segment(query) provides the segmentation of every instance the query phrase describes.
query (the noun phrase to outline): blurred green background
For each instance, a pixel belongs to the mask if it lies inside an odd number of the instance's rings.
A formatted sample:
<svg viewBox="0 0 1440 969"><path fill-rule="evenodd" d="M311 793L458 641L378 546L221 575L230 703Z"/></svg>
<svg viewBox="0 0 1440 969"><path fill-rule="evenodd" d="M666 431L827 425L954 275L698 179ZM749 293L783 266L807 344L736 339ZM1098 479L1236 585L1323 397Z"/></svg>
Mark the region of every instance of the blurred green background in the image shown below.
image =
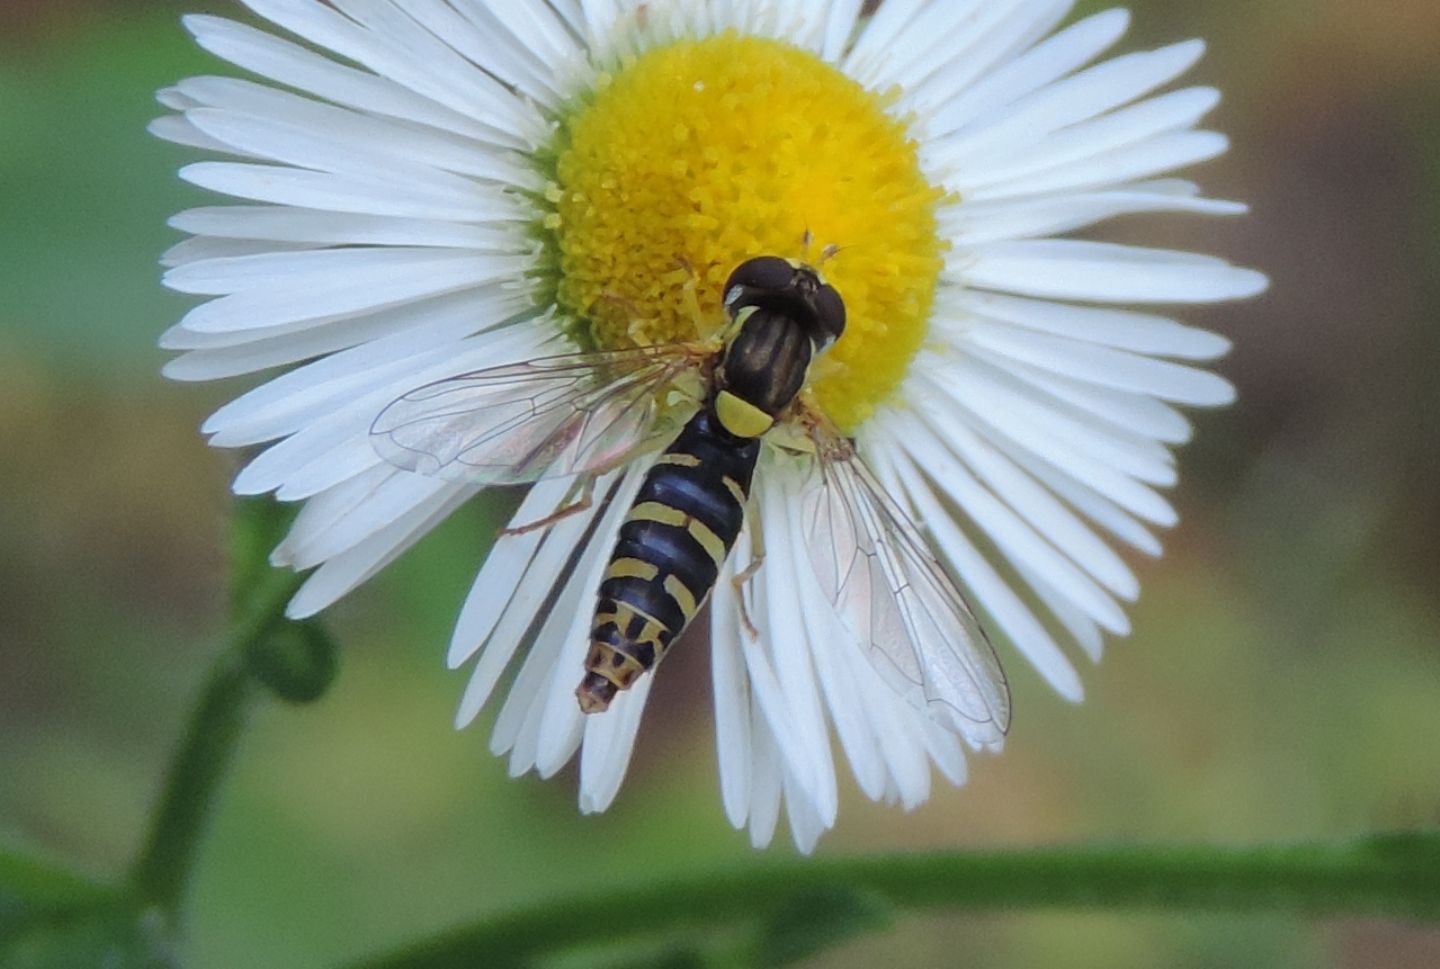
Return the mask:
<svg viewBox="0 0 1440 969"><path fill-rule="evenodd" d="M1088 703L1063 704L1015 660L1016 723L1004 757L974 762L970 786L941 792L913 815L869 804L847 782L838 826L820 852L1152 839L1247 842L1440 823L1440 379L1440 5L1431 0L1137 1L1129 48L1203 35L1211 51L1189 80L1221 85L1227 98L1211 121L1235 139L1231 154L1196 173L1213 195L1249 200L1255 213L1239 221L1126 220L1104 228L1105 236L1217 252L1270 273L1273 290L1259 301L1187 314L1236 342L1220 369L1240 387L1236 408L1199 415L1176 500L1184 516L1161 561L1138 563L1145 587L1132 635L1087 675ZM164 218L202 199L173 175L189 154L145 135L155 88L192 74L226 70L191 46L177 21L184 10L237 10L237 3L2 0L0 14L0 841L30 846L101 878L121 872L139 838L173 740L223 633L226 486L235 458L206 448L195 430L206 413L248 384L178 385L161 380L155 338L187 305L158 286L156 256L176 240ZM327 618L344 646L342 676L327 698L310 708L265 707L247 738L201 861L189 916L194 967L317 968L557 892L759 856L725 822L717 793L704 651L680 649L668 664L626 787L608 815L579 817L572 776L511 781L486 748L488 724L457 734L449 722L465 676L444 671L442 648L495 512L470 507ZM1440 964L1440 931L1368 921L1056 914L917 919L814 960L815 965L1150 967L1432 967Z"/></svg>

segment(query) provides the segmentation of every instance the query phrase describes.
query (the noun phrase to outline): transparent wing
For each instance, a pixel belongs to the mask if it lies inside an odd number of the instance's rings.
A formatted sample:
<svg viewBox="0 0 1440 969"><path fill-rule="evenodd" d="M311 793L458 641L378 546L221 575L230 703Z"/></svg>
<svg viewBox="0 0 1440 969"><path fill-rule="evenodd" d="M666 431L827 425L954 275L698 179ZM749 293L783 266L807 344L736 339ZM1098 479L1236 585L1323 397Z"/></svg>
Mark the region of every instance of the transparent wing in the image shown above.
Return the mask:
<svg viewBox="0 0 1440 969"><path fill-rule="evenodd" d="M674 397L692 401L699 388L682 388L682 378L696 375L712 360L715 348L705 343L681 343L622 350L554 356L472 372L421 386L390 403L375 420L370 431L373 448L394 466L428 475L486 485L521 483L606 469L647 446L672 428L659 417L674 404Z"/></svg>
<svg viewBox="0 0 1440 969"><path fill-rule="evenodd" d="M904 697L950 730L977 746L998 746L1008 728L1010 707L1008 686L1000 662L968 603L926 544L924 537L846 440L830 426L812 426L823 486L810 489L800 503L810 557L821 586L847 628L862 642L875 669Z"/></svg>

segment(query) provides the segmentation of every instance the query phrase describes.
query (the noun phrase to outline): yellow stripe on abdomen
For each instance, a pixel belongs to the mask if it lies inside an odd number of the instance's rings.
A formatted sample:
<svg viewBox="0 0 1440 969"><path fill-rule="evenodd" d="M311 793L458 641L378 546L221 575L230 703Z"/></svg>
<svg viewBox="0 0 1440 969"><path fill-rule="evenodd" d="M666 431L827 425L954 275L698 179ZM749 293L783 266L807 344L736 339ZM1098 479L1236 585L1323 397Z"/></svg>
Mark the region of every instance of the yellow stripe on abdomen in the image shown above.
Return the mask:
<svg viewBox="0 0 1440 969"><path fill-rule="evenodd" d="M692 620L698 609L698 605L694 593L676 576L672 574L666 576L663 582L663 587L680 608L687 624Z"/></svg>
<svg viewBox="0 0 1440 969"><path fill-rule="evenodd" d="M676 527L684 527L689 517L678 508L655 501L647 501L635 505L627 515L627 520L634 521L649 521Z"/></svg>
<svg viewBox="0 0 1440 969"><path fill-rule="evenodd" d="M690 536L702 547L715 563L717 573L728 553L726 545L722 539L710 528L702 522L694 518L689 518L685 525Z"/></svg>
<svg viewBox="0 0 1440 969"><path fill-rule="evenodd" d="M624 557L617 559L611 563L606 572L606 578L636 578L646 581L653 581L658 575L658 569L655 565L635 558Z"/></svg>

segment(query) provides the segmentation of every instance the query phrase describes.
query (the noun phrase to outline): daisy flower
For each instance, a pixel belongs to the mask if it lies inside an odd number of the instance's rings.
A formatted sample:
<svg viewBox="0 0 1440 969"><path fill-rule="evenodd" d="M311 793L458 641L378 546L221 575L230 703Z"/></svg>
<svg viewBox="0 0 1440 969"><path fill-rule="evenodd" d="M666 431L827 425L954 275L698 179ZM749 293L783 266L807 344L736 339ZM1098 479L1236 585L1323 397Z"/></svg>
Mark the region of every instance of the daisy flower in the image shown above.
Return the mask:
<svg viewBox="0 0 1440 969"><path fill-rule="evenodd" d="M244 202L181 212L171 224L193 236L166 254L168 287L207 298L162 337L171 378L198 381L277 370L205 422L213 445L263 448L235 478L234 491L305 503L273 563L313 572L288 607L291 617L314 615L374 575L490 481L407 469L371 440L380 414L421 386L539 358L713 339L727 320L726 279L749 259L771 255L816 266L845 303L844 335L809 371L804 403L827 421L885 513L912 523L913 560L942 562L1002 649L1018 652L1065 699L1082 698L1074 657L1099 658L1104 634L1124 635L1139 583L1116 546L1159 555L1156 532L1177 520L1161 491L1177 481L1172 449L1191 433L1180 407L1228 404L1231 385L1197 366L1227 350L1225 339L1130 305L1205 303L1256 295L1265 278L1211 257L1067 237L1076 230L1128 213L1238 214L1243 206L1201 197L1194 183L1161 176L1221 154L1227 140L1196 126L1219 98L1212 87L1166 90L1203 52L1198 40L1100 60L1128 26L1122 9L1067 24L1068 0L886 0L870 15L859 0L243 0L268 27L197 15L184 21L201 46L252 77L194 77L160 93L159 136L224 156L182 168L185 181ZM945 716L895 689L863 632L834 606L836 577L807 563L817 542L858 539L817 528L818 460L764 437L739 536L716 581L708 612L720 783L726 815L759 846L771 841L783 805L795 843L806 852L836 819L839 759L867 796L913 807L928 797L934 769L955 785L966 779L966 749L998 749L1004 729L1004 684L982 635L937 619L934 642L960 641L970 681L952 688L991 710L989 723ZM467 725L507 682L490 745L514 773L552 774L578 754L580 809L601 812L617 795L656 675L641 675L602 713L586 716L575 703L600 586L633 499L666 440L587 475L514 474L536 482L484 563L456 623L448 661L472 668L456 722ZM952 582L928 572L913 582L883 553L875 598ZM673 407L669 393L633 401L648 415Z"/></svg>

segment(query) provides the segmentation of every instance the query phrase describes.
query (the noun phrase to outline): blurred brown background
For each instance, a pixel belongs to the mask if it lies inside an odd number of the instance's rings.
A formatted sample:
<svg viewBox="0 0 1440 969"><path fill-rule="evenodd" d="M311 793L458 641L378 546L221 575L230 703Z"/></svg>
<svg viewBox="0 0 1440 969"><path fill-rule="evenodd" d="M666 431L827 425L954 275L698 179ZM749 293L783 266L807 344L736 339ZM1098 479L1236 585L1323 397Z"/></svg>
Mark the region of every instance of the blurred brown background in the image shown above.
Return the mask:
<svg viewBox="0 0 1440 969"><path fill-rule="evenodd" d="M1005 757L974 763L972 782L911 814L867 804L851 787L822 853L960 845L1026 845L1061 840L1181 839L1251 842L1440 823L1440 379L1440 5L1428 0L1137 1L1128 49L1203 35L1211 51L1188 80L1221 85L1227 98L1210 123L1233 136L1232 153L1194 173L1214 195L1250 201L1252 216L1224 222L1124 220L1102 229L1104 236L1221 253L1270 273L1273 290L1259 301L1188 314L1236 342L1220 369L1240 387L1237 407L1199 416L1176 499L1184 517L1161 562L1145 562L1134 634L1087 675L1088 703L1070 708L1013 661L1019 714ZM6 0L0 6L0 675L0 835L106 877L127 863L182 717L222 633L224 532L232 457L206 449L195 430L205 413L247 384L196 386L163 382L154 340L186 304L158 287L155 257L175 239L164 218L201 198L173 176L186 153L145 136L154 88L191 74L226 71L190 45L176 18L186 10L238 11L238 4ZM717 794L704 655L682 650L672 659L626 789L605 817L578 817L572 778L510 781L486 749L488 727L454 734L448 724L465 677L443 670L442 647L490 526L491 511L473 507L328 616L345 647L341 680L311 709L267 708L248 737L200 867L191 918L195 967L318 967L551 893L712 862L747 863L758 856L725 823ZM1384 923L1252 917L1054 915L925 918L821 958L816 965L1147 967L1431 967L1440 964L1440 933Z"/></svg>

